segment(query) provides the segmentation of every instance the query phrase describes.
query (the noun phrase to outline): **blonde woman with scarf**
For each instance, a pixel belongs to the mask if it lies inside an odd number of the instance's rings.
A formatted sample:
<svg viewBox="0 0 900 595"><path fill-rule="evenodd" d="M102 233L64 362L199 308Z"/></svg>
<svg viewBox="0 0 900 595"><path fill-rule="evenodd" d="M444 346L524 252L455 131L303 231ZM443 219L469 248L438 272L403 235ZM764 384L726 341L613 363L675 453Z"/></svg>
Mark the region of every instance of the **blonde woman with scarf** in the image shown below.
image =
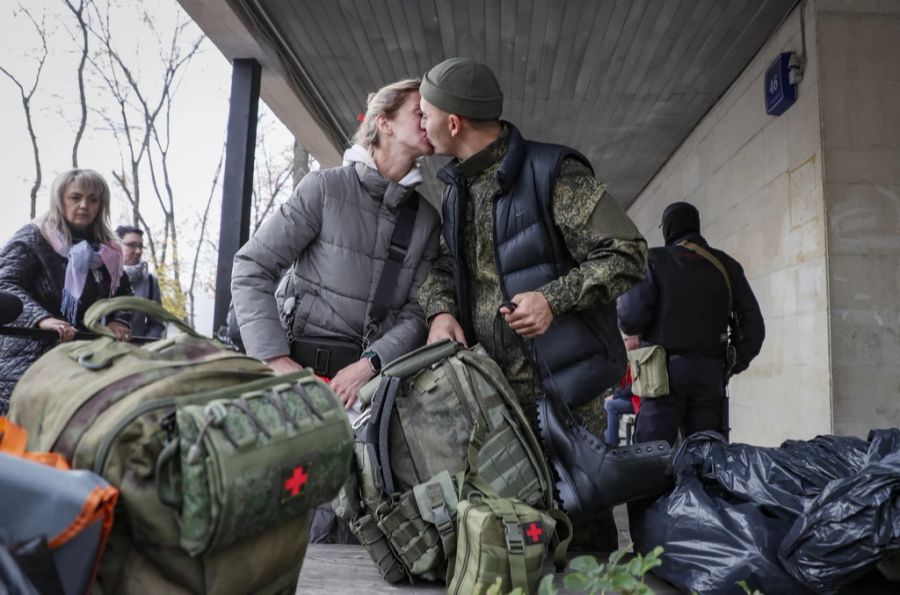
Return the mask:
<svg viewBox="0 0 900 595"><path fill-rule="evenodd" d="M17 296L23 302L23 310L13 326L54 331L62 342L72 340L77 330L83 328L83 316L89 306L100 299L132 293L124 268L122 249L109 227L110 190L103 177L93 170L73 169L60 174L52 184L49 210L17 231L0 252L0 290ZM0 415L5 413L10 395L17 381L31 364L54 345L55 341L0 336ZM119 340L130 340L129 314L124 312L111 315L106 323Z"/></svg>

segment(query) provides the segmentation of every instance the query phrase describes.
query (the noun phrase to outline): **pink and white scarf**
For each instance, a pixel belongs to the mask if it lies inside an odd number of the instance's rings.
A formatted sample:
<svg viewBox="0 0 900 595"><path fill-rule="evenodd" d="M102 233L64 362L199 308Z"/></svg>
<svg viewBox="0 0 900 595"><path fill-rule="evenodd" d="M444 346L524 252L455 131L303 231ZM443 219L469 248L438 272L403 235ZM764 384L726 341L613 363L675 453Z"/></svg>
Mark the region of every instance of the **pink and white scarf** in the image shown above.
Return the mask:
<svg viewBox="0 0 900 595"><path fill-rule="evenodd" d="M72 324L76 324L77 315L88 272L105 267L110 276L110 297L116 294L124 269L124 258L122 250L117 242L102 243L97 251L85 240L79 241L71 245L67 245L61 234L56 230L44 225L38 225L42 234L57 254L68 259L65 277L65 283L61 298L61 310L64 317Z"/></svg>

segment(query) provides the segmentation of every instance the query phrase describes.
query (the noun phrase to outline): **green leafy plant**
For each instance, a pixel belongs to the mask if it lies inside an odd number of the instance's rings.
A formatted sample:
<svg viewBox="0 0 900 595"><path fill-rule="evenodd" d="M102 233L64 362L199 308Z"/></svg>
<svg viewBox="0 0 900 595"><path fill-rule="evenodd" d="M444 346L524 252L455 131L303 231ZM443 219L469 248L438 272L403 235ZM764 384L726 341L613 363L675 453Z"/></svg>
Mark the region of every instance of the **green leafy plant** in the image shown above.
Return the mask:
<svg viewBox="0 0 900 595"><path fill-rule="evenodd" d="M632 551L630 547L620 549L612 553L606 564L599 563L595 557L587 555L577 557L570 561L569 567L572 571L563 578L566 589L591 595L603 595L609 592L617 592L626 595L653 595L653 590L644 583L644 575L653 568L662 565L661 555L663 551L663 547L656 547L645 556L637 554L625 561L624 557ZM558 595L558 590L554 583L554 578L551 573L543 577L539 585L538 595ZM500 578L488 589L487 595L502 595L502 582ZM517 588L507 595L524 595L522 590ZM756 592L752 593L747 591L748 595L763 595Z"/></svg>
<svg viewBox="0 0 900 595"><path fill-rule="evenodd" d="M764 595L764 593L757 589L751 589L747 582L742 580L737 583L743 590L747 595Z"/></svg>

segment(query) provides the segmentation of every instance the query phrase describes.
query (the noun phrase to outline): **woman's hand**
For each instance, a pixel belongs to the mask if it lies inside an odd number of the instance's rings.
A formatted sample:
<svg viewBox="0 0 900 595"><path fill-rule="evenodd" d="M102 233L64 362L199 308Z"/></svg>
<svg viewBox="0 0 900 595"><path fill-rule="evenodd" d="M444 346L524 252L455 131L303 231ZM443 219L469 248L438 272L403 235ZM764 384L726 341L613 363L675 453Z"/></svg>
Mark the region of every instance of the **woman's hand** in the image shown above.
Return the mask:
<svg viewBox="0 0 900 595"><path fill-rule="evenodd" d="M331 380L330 386L340 398L344 405L346 410L351 409L358 397L359 391L375 374L368 359L364 357L340 370Z"/></svg>
<svg viewBox="0 0 900 595"><path fill-rule="evenodd" d="M129 326L123 323L116 321L109 321L106 326L115 334L116 341L130 341L131 337L131 330Z"/></svg>
<svg viewBox="0 0 900 595"><path fill-rule="evenodd" d="M57 333L61 342L66 342L70 341L74 338L76 331L75 327L65 321L50 317L52 318L45 318L38 323L38 328L45 330L50 330Z"/></svg>

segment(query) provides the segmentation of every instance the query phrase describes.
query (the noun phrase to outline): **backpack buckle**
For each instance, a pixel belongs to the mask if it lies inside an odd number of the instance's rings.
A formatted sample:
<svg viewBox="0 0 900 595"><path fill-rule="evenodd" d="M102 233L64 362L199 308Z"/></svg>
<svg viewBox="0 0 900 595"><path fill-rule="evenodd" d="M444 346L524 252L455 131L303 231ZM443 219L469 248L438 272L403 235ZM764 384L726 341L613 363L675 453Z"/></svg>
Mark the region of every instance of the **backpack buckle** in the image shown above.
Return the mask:
<svg viewBox="0 0 900 595"><path fill-rule="evenodd" d="M525 547L524 537L518 522L508 521L504 520L505 537L507 550L511 553L516 554L524 553Z"/></svg>

